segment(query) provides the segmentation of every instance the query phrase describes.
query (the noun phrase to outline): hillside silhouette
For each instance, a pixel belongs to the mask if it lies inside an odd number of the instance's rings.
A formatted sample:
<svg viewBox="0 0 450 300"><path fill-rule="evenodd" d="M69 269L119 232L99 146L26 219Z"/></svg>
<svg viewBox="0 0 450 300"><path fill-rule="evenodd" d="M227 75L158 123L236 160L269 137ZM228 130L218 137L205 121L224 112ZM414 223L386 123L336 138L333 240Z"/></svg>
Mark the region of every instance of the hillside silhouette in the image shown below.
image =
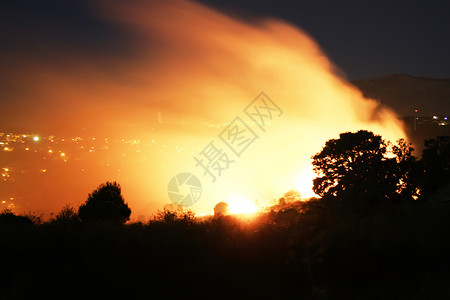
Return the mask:
<svg viewBox="0 0 450 300"><path fill-rule="evenodd" d="M315 189L322 198L300 199L298 192L289 191L274 204L249 218L227 215L227 204L219 201L214 216L198 218L191 212L175 205L168 205L145 222L127 222L132 208L128 208L117 182L101 184L78 209L67 205L48 222L33 215L18 216L8 209L0 213L0 255L2 262L0 273L0 299L27 299L49 294L61 298L136 299L140 298L171 299L189 298L204 299L448 299L450 295L448 267L450 263L450 173L450 137L444 137L426 141L422 158L416 160L408 143L402 140L392 146L394 155L388 153L387 141L371 132L362 131L342 133L339 138L327 141L323 149L313 157L316 174Z"/></svg>
<svg viewBox="0 0 450 300"><path fill-rule="evenodd" d="M437 79L421 77L416 77L404 74L394 74L377 78L365 79L357 80L352 82L356 87L362 91L365 97L372 98L378 100L383 104L391 108L400 116L412 116L417 107L421 116L446 115L450 115L450 110L449 106L450 98L450 78L446 79Z"/></svg>

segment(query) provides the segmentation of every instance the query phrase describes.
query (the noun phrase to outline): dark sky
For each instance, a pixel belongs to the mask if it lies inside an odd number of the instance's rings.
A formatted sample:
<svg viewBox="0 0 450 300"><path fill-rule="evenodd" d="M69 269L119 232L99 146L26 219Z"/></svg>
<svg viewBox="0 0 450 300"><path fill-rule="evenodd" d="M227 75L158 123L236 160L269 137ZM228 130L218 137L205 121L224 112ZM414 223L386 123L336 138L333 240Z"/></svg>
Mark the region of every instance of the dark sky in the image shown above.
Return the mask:
<svg viewBox="0 0 450 300"><path fill-rule="evenodd" d="M394 73L405 73L417 76L444 78L450 78L450 1L302 1L286 0L272 1L250 0L203 0L202 2L240 18L251 20L258 16L280 18L296 25L305 30L315 39L329 56L347 75L351 79L357 79L381 76ZM12 55L35 56L43 60L52 60L56 51L78 51L80 55L101 53L119 57L133 54L127 48L127 32L113 24L106 22L95 14L95 9L92 5L93 1L77 0L5 0L0 5L0 62L3 67L14 68Z"/></svg>
<svg viewBox="0 0 450 300"><path fill-rule="evenodd" d="M441 78L450 78L450 1L335 1L331 0L319 1L297 1L293 0L267 1L249 0L245 1L233 0L220 0L208 1L204 3L213 3L218 6L241 12L249 12L278 17L294 24L305 30L316 39L322 48L330 57L347 75L351 79L358 79L374 77L395 73L406 73L411 75Z"/></svg>

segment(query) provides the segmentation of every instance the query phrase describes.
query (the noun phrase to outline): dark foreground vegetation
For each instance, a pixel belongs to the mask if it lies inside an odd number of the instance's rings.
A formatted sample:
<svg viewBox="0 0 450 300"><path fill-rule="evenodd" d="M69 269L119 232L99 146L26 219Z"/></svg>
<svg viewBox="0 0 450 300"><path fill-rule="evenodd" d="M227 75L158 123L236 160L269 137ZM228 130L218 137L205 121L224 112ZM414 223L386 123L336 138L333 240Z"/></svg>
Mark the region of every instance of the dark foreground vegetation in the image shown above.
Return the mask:
<svg viewBox="0 0 450 300"><path fill-rule="evenodd" d="M284 197L274 206L250 219L224 215L202 219L197 218L190 212L175 209L160 211L149 223L126 223L131 212L120 194L120 185L109 182L99 187L78 210L68 206L49 221L15 215L7 210L0 214L0 256L2 260L0 276L0 298L11 299L44 297L122 299L150 298L159 299L188 298L231 299L448 299L450 295L450 204L448 139L442 138L428 143L422 160L416 160L403 142L398 144L396 155L386 158L382 139L367 132L342 135L339 140L330 140L314 158L318 177L314 185L321 198L301 202ZM319 170L330 170L336 169L327 175ZM400 184L391 184L398 179Z"/></svg>

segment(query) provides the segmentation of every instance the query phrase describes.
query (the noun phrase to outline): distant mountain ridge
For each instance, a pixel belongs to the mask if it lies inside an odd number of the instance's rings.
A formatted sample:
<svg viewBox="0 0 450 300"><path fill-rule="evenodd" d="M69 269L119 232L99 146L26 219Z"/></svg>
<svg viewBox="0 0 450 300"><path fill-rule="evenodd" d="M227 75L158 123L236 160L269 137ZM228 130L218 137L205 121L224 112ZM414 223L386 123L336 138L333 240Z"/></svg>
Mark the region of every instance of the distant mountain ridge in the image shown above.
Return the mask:
<svg viewBox="0 0 450 300"><path fill-rule="evenodd" d="M414 109L418 109L418 116L450 116L450 78L446 79L437 79L421 77L416 77L404 74L394 74L377 78L357 80L352 82L366 97L378 100L383 104L391 108L400 116L413 116Z"/></svg>

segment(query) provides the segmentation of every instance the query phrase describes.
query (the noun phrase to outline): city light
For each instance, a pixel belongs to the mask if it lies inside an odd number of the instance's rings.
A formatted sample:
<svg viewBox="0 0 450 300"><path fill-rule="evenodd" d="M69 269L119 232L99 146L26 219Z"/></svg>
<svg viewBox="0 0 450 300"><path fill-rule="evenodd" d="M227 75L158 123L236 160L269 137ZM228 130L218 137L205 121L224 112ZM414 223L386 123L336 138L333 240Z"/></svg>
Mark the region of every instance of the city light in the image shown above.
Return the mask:
<svg viewBox="0 0 450 300"><path fill-rule="evenodd" d="M33 139L36 143L38 141L41 139L37 136L34 136Z"/></svg>

